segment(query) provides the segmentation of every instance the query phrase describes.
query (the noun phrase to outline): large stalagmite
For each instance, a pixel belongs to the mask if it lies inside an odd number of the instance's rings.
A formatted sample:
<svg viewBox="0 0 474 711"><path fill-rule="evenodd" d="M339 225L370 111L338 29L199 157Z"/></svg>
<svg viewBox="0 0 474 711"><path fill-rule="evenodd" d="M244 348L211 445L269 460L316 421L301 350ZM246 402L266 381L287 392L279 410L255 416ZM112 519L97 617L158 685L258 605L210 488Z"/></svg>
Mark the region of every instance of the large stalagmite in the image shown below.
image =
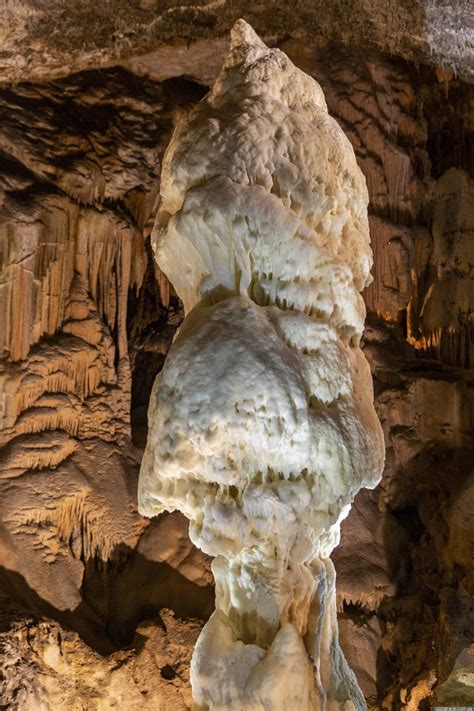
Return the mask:
<svg viewBox="0 0 474 711"><path fill-rule="evenodd" d="M381 475L384 447L381 429L373 407L370 371L359 346L366 311L360 293L370 280L371 255L367 216L367 190L349 142L328 112L320 85L292 65L283 52L268 49L243 20L233 28L230 53L212 91L177 128L165 157L154 245L158 262L184 303L187 314L153 392L149 412L150 432L140 474L139 507L148 516L179 508L189 519L193 543L215 558L216 609L197 641L191 671L194 698L203 709L294 711L365 707L364 699L339 647L336 617L335 574L329 555L338 541L339 526L359 488L375 486Z"/></svg>

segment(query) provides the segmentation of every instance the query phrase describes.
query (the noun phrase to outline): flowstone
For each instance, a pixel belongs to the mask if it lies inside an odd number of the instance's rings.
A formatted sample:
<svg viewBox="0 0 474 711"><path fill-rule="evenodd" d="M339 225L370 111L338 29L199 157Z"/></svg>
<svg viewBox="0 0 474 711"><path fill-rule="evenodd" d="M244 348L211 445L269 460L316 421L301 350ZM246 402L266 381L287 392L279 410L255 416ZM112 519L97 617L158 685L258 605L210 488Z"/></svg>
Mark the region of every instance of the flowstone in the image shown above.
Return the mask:
<svg viewBox="0 0 474 711"><path fill-rule="evenodd" d="M193 694L199 709L239 711L294 711L365 708L365 701L338 645L334 568L329 557L339 538L339 527L360 487L374 487L380 479L384 456L383 434L375 412L370 369L359 347L366 310L359 292L370 282L371 253L367 216L367 189L349 142L329 113L319 84L296 68L281 51L267 48L242 19L233 27L230 52L212 91L176 129L163 163L160 207L153 235L156 259L182 299L187 314L152 393L149 412L149 435L139 481L139 510L148 517L179 508L190 520L190 536L198 547L215 558L216 608L196 644L191 667Z"/></svg>

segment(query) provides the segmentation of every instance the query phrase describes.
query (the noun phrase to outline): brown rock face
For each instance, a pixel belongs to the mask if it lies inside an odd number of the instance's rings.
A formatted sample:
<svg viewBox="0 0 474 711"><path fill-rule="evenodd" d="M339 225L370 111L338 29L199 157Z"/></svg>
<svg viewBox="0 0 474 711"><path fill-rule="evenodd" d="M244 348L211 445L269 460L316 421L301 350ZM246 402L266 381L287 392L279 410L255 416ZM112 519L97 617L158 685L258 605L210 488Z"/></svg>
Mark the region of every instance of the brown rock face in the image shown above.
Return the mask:
<svg viewBox="0 0 474 711"><path fill-rule="evenodd" d="M132 649L117 651L104 658L85 644L76 633L63 629L57 622L25 618L14 608L9 608L7 622L0 621L0 656L10 662L2 671L2 700L16 699L10 708L41 710L73 708L106 709L126 708L135 711L186 711L192 703L189 681L189 666L192 650L201 626L198 620L187 620L186 626L169 610L162 610L161 626L148 621L138 626Z"/></svg>
<svg viewBox="0 0 474 711"><path fill-rule="evenodd" d="M126 17L121 6L50 3L51 38L45 34L45 6L28 0L2 10L13 28L5 43L3 76L23 80L0 89L0 343L1 347L0 452L0 703L17 710L56 709L82 702L83 708L189 709L188 660L200 627L214 605L209 563L189 542L185 520L175 513L149 522L136 513L136 490L150 389L183 315L173 290L153 263L147 240L157 204L162 156L177 117L204 95L227 45L222 32L232 20L229 6L169 8L162 3L134 3ZM372 366L378 411L385 432L388 462L380 487L357 497L335 554L341 638L372 709L428 708L433 699L460 705L469 697L463 670L471 664L474 633L473 441L474 403L472 380L474 353L472 88L454 75L412 63L429 59L430 42L440 27L455 27L451 45L445 36L430 61L443 57L466 78L473 66L463 2L433 20L432 3L397 6L392 18L384 4L374 1L292 10L257 7L245 15L263 35L272 35L294 62L321 82L330 110L351 140L368 183L375 280L365 294L369 314L364 347ZM87 19L102 14L87 37ZM403 59L382 55L380 48L397 52ZM25 48L15 37L35 40Z"/></svg>
<svg viewBox="0 0 474 711"><path fill-rule="evenodd" d="M346 45L360 45L377 49L412 61L433 64L448 76L454 73L469 79L474 69L474 24L470 0L441 3L435 0L334 0L330 4L322 0L285 2L277 3L267 0L256 3L248 0L193 0L180 4L167 0L106 0L101 3L83 0L73 5L62 0L18 0L14 3L7 2L0 11L3 50L0 63L0 79L19 81L29 79L43 80L87 69L108 66L148 53L161 52L163 45L185 46L193 41L210 40L226 35L239 17L247 19L259 34L284 38L289 36L302 38L307 42L331 39ZM198 58L213 56L202 44L198 51Z"/></svg>
<svg viewBox="0 0 474 711"><path fill-rule="evenodd" d="M110 643L103 627L108 624L110 636L120 638L122 632L114 627L114 613L132 636L143 605L153 600L163 606L162 593L149 590L150 600L141 598L137 589L134 602L118 609L108 583L120 569L122 581L131 567L135 580L151 567L169 566L170 571L197 588L198 607L207 605L205 574L194 575L192 563L183 575L181 569L194 554L190 546L178 557L179 540L185 533L184 521L177 518L170 534L174 547L159 559L140 556L144 540L159 536L163 523L156 527L138 516L136 508L136 479L140 453L131 442L132 368L141 361L155 374L180 318L180 307L161 275L156 280L145 244L148 217L153 213L161 157L176 110L202 94L200 88L184 84L173 99L174 88L135 78L120 69L96 75L81 75L46 86L25 85L3 92L0 102L3 119L0 142L3 151L0 297L2 360L1 454L2 476L0 554L4 584L12 596L37 611L57 611L60 620L71 622L95 647L106 648ZM144 400L151 387L138 369L136 384L145 388Z"/></svg>

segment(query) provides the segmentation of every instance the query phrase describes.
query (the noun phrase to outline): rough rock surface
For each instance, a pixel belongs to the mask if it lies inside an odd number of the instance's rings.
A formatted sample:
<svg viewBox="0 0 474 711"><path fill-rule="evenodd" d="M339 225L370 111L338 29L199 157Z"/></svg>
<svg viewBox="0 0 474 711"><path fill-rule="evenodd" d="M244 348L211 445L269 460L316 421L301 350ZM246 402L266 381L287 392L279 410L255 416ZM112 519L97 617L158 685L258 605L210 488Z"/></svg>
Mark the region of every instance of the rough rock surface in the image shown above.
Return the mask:
<svg viewBox="0 0 474 711"><path fill-rule="evenodd" d="M134 555L140 556L141 541L155 530L136 513L136 478L140 455L131 441L130 418L133 363L139 341L147 339L140 352L151 354L156 362L166 349L180 317L180 308L160 274L156 283L145 245L146 224L156 198L157 171L175 111L186 101L186 83L177 104L171 97L174 88L139 80L132 93L132 76L121 70L110 70L90 83L86 74L44 88L25 84L15 92L5 89L0 100L2 119L0 143L4 159L1 179L1 256L0 297L2 361L0 373L2 392L0 433L2 477L0 544L2 575L6 587L35 610L46 604L68 618L85 608L76 618L82 634L93 636L95 645L107 648L107 635L98 631L107 624L113 636L122 634L114 623L133 627L146 600L113 612L113 597L98 572L104 566L122 570L122 578ZM146 298L142 295L149 280L158 285ZM142 567L165 562L145 557ZM136 314L132 328L126 324L130 309ZM201 92L191 87L193 100ZM130 136L125 147L120 136Z"/></svg>
<svg viewBox="0 0 474 711"><path fill-rule="evenodd" d="M319 83L293 65L281 50L268 48L243 19L232 27L230 51L211 91L176 128L163 159L159 207L152 240L159 265L182 299L186 315L153 390L149 410L149 435L140 471L138 495L139 511L148 516L178 509L190 519L190 537L199 548L215 557L212 568L216 583L216 609L200 635L192 661L191 679L195 701L207 709L314 710L350 704L361 710L366 705L338 645L334 568L329 557L339 539L340 525L360 487L374 488L380 480L384 458L383 432L374 412L371 372L359 346L366 311L360 293L369 282L372 259L368 229L366 184L349 141L329 113Z"/></svg>
<svg viewBox="0 0 474 711"><path fill-rule="evenodd" d="M189 682L189 663L193 646L202 625L196 620L188 619L185 624L169 610L163 609L159 618L139 624L130 649L117 651L105 658L88 647L76 633L63 629L57 622L26 617L20 610L6 606L0 616L0 657L3 663L0 679L1 708L16 709L20 711L45 711L64 709L96 709L100 711L115 709L162 711L186 711L192 703Z"/></svg>
<svg viewBox="0 0 474 711"><path fill-rule="evenodd" d="M297 37L309 42L331 39L343 44L374 48L412 61L432 64L470 79L474 69L474 17L470 0L420 0L335 0L330 3L320 0L273 3L269 0L257 3L246 0L191 0L183 4L168 0L105 0L101 4L88 0L82 0L72 6L64 0L19 0L5 3L0 11L2 48L0 78L8 81L43 80L90 68L104 67L141 55L157 52L157 63L170 58L166 50L170 44L182 48L194 41L198 43L193 52L194 63L204 57L205 61L215 52L212 43L201 41L226 36L238 17L245 17L261 36ZM183 58L175 55L171 63Z"/></svg>
<svg viewBox="0 0 474 711"><path fill-rule="evenodd" d="M0 90L1 210L0 340L7 348L2 369L2 406L10 419L2 431L0 552L1 588L26 605L28 620L38 610L106 652L130 643L139 620L153 619L162 606L205 619L213 605L208 564L190 544L184 519L158 519L149 525L136 514L136 480L146 432L145 414L152 382L182 317L181 308L163 276L154 269L147 243L159 185L161 157L177 115L203 97L227 49L221 30L190 22L187 8L187 28L179 38L174 19L168 24L170 45L142 44L137 55L134 35L112 36L123 16L101 3L102 20L93 26L81 19L81 5L56 3L80 43L75 44L51 10L36 35L16 34L21 3L6 3L1 11L9 15L2 58L7 85ZM455 14L465 33L444 31L431 56L425 33L416 30L416 6L390 2L383 24L372 3L347 3L343 24L315 4L298 31L295 9L244 14L266 38L270 34L295 63L321 83L329 107L353 145L369 187L372 244L375 252L374 281L365 296L370 318L363 342L373 370L377 407L386 432L387 464L381 487L357 498L336 553L342 644L374 709L428 708L432 689L451 703L474 639L472 552L473 407L470 332L472 238L472 89L441 65L457 67L462 77L469 78L469 21L459 19L470 3L425 3L440 28L447 28ZM124 277L143 285L127 293L124 330L118 286ZM116 63L116 48L126 66L69 74L74 71ZM5 703L14 709L19 683L11 682ZM186 44L197 32L217 38ZM95 32L102 32L105 49L96 51ZM2 671L11 658L8 651L0 653ZM284 17L284 34L272 25ZM36 3L37 18L41 17L45 3ZM28 673L41 680L32 661ZM359 535L368 553L360 556ZM133 261L125 253L133 245Z"/></svg>

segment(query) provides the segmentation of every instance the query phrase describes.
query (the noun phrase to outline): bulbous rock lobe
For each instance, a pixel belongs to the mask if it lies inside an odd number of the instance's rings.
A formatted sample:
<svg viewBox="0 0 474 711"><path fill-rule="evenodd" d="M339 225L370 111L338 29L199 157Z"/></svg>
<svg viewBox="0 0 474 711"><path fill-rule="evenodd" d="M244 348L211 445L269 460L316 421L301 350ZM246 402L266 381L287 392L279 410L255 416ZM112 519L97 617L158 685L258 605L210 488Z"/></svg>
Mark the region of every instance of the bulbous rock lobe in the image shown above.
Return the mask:
<svg viewBox="0 0 474 711"><path fill-rule="evenodd" d="M230 53L210 93L175 131L163 163L161 203L153 238L157 259L183 301L187 313L202 298L213 301L233 293L244 293L261 305L274 304L328 318L346 338L362 332L365 310L359 291L369 283L372 261L367 216L368 196L364 178L355 161L353 149L335 120L328 113L322 90L314 79L295 67L281 51L268 48L242 19L233 28Z"/></svg>

